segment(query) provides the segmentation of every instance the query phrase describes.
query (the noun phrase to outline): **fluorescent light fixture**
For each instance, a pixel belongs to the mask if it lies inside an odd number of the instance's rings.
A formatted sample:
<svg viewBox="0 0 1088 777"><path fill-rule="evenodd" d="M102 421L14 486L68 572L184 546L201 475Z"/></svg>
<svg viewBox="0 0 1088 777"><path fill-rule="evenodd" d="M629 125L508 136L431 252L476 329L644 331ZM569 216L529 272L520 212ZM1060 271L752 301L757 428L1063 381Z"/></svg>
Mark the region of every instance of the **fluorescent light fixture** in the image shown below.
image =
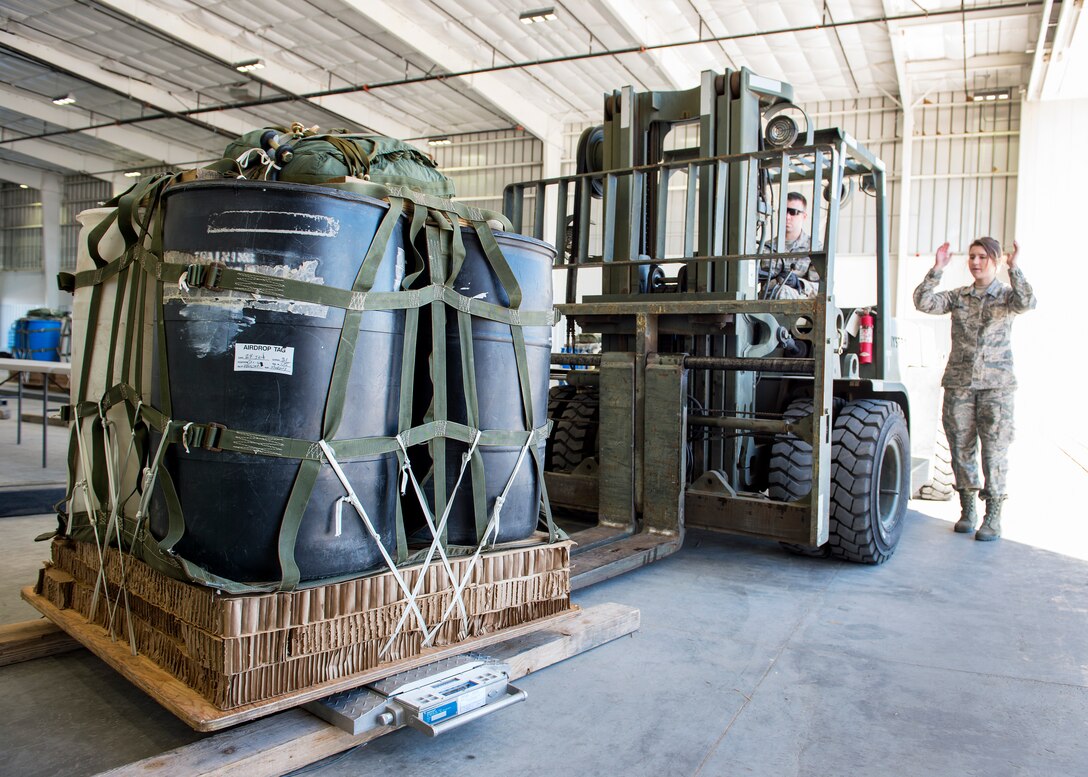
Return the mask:
<svg viewBox="0 0 1088 777"><path fill-rule="evenodd" d="M19 184L19 188L22 189L28 189L29 187L28 185L24 184Z"/></svg>
<svg viewBox="0 0 1088 777"><path fill-rule="evenodd" d="M233 67L240 72L247 73L264 67L263 61L259 59L250 59L234 63Z"/></svg>
<svg viewBox="0 0 1088 777"><path fill-rule="evenodd" d="M64 106L76 103L76 98L69 93L69 94L52 98L52 102L56 105L60 106Z"/></svg>
<svg viewBox="0 0 1088 777"><path fill-rule="evenodd" d="M554 7L548 7L527 11L520 14L518 19L524 24L529 25L535 23L542 23L548 21L553 21L557 19Z"/></svg>
<svg viewBox="0 0 1088 777"><path fill-rule="evenodd" d="M428 140L428 145L433 147L438 146L447 146L452 144L452 140L448 137L441 137Z"/></svg>
<svg viewBox="0 0 1088 777"><path fill-rule="evenodd" d="M975 92L971 97L972 101L977 102L982 102L986 101L991 102L1002 100L1007 100L1011 99L1011 89L1007 88L982 90Z"/></svg>
<svg viewBox="0 0 1088 777"><path fill-rule="evenodd" d="M139 177L143 174L138 171L127 171L122 175L129 178L135 178Z"/></svg>

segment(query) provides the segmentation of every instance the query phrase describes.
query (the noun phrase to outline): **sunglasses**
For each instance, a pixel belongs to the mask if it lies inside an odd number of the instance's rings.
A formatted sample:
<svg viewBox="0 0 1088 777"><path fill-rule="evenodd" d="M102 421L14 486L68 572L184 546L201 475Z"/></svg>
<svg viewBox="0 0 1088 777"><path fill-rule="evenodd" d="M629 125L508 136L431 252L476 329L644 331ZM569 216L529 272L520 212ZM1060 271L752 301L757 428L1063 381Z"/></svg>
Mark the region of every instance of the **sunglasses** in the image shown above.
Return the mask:
<svg viewBox="0 0 1088 777"><path fill-rule="evenodd" d="M786 210L787 213L792 216L797 216L802 215L806 212L802 209L790 207L787 207Z"/></svg>

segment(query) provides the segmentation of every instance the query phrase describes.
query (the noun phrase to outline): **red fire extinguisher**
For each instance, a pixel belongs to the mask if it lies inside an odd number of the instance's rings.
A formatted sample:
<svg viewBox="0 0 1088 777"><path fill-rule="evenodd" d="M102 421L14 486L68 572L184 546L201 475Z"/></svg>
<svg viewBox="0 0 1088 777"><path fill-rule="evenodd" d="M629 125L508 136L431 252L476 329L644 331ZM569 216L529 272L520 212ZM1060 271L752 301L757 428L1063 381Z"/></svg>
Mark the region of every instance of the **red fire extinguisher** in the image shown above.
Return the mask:
<svg viewBox="0 0 1088 777"><path fill-rule="evenodd" d="M859 318L859 328L858 332L859 342L858 348L859 352L859 364L868 364L872 363L873 357L873 348L874 318L870 311L866 310Z"/></svg>

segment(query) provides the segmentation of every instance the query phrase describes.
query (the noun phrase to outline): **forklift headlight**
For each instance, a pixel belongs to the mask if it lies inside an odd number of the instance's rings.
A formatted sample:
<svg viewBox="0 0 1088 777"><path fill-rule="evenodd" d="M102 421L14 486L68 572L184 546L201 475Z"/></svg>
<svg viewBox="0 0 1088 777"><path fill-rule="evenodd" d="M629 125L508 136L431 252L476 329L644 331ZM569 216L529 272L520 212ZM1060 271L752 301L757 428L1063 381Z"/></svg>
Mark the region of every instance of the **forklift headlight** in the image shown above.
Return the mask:
<svg viewBox="0 0 1088 777"><path fill-rule="evenodd" d="M786 148L792 146L799 136L799 129L795 120L791 117L780 113L767 123L765 131L765 140L768 147L773 148Z"/></svg>

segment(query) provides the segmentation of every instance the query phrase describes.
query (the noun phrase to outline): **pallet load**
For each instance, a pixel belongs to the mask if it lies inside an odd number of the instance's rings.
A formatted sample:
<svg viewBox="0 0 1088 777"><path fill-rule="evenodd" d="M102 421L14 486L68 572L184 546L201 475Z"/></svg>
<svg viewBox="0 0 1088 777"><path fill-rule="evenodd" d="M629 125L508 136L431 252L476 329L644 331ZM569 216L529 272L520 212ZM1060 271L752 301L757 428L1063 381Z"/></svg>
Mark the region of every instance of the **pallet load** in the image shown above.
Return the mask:
<svg viewBox="0 0 1088 777"><path fill-rule="evenodd" d="M82 214L80 266L60 281L75 297L68 501L36 597L110 629L221 709L260 701L445 644L570 609L568 550L553 523L543 485L553 249L540 241L507 232L504 217L452 201L452 185L420 151L385 137L320 133L297 126L251 133L230 146L224 162L200 171L153 177L93 213ZM231 607L259 615L246 632L223 631Z"/></svg>

